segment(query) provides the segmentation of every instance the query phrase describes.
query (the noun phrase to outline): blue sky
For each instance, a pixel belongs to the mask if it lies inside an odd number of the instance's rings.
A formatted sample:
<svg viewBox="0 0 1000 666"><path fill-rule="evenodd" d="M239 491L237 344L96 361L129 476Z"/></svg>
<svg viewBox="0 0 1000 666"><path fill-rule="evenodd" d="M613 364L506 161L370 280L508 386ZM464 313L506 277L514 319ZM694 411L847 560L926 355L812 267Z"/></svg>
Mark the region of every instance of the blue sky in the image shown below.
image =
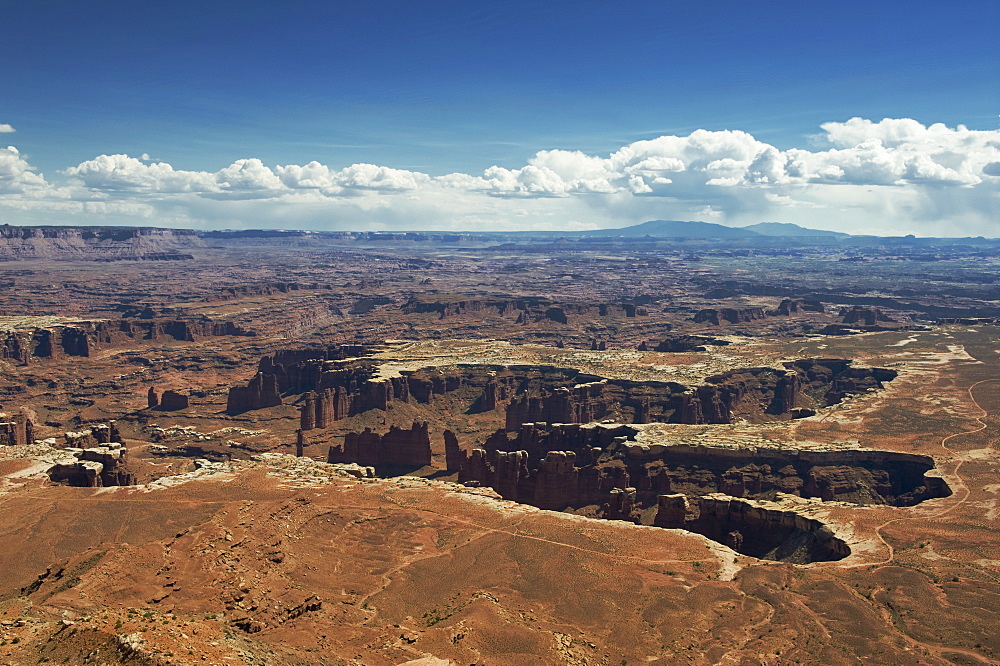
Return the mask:
<svg viewBox="0 0 1000 666"><path fill-rule="evenodd" d="M0 218L44 222L183 224L195 226L337 226L458 227L486 222L513 227L622 226L653 216L740 224L775 219L849 230L850 220L878 218L887 232L988 233L997 213L994 147L1000 110L1000 3L990 2L442 2L136 2L0 1L5 33L0 43L0 123L15 131L0 134L0 142L17 147L17 164L0 169ZM748 164L774 147L787 171L794 158L784 151L847 150L846 139L890 141L883 119L912 119L925 129L941 123L952 134L907 129L909 141L886 159L896 160L895 179L830 174L857 159L855 154L812 158L807 176L713 175L696 181L643 172L644 184L634 182L636 163L602 185L538 159L539 151L574 151L603 160L637 141L690 135L697 130L745 132L758 146L733 158ZM336 173L359 163L388 169L376 182L341 173L321 187L283 176L279 187L255 180L247 197L218 172L246 158L259 160L264 169L318 162ZM139 166L165 163L178 172L211 174L226 192L207 192L201 175L169 187ZM855 187L891 187L892 209L867 204ZM669 172L691 174L720 160L692 161L670 149L660 157L685 161ZM141 165L120 161L84 169L90 178L67 172L102 155L135 157ZM519 185L483 185L484 171L496 165L512 173ZM822 125L870 120L875 129L832 136ZM913 167L921 150L951 173L931 184L930 169ZM540 184L521 170L534 161L562 178ZM977 154L959 165L951 154L972 143ZM479 181L436 181L425 187L422 179L464 174ZM400 186L397 172L417 173L414 187ZM630 200L611 191L632 179ZM780 204L768 207L762 187Z"/></svg>

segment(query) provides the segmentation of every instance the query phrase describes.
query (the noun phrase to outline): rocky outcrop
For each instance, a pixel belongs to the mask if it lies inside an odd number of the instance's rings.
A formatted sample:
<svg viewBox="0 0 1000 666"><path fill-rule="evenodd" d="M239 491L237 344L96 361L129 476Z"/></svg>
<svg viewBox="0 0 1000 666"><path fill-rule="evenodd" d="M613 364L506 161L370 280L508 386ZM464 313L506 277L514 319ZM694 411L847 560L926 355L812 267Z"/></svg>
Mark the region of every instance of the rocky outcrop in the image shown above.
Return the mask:
<svg viewBox="0 0 1000 666"><path fill-rule="evenodd" d="M549 428L542 424L527 424L515 438L501 431L488 439L485 448L477 448L462 458L458 481L472 485L486 485L497 491L503 498L551 510L584 509L605 518L694 531L725 544L742 553L763 558L800 563L841 559L851 551L820 522L790 510L763 505L750 498L771 497L781 493L830 501L907 506L926 499L951 494L941 478L930 474L934 460L925 456L871 450L797 451L670 446L654 447L636 444L621 430L594 425L563 424Z"/></svg>
<svg viewBox="0 0 1000 666"><path fill-rule="evenodd" d="M658 343L650 343L644 342L639 347L639 351L673 352L677 353L699 351L707 351L707 346L724 346L731 343L728 341L704 336L684 335L668 336Z"/></svg>
<svg viewBox="0 0 1000 666"><path fill-rule="evenodd" d="M841 311L841 322L845 324L859 324L865 326L876 326L880 323L885 322L894 322L896 321L877 308L862 306L854 306L852 309Z"/></svg>
<svg viewBox="0 0 1000 666"><path fill-rule="evenodd" d="M158 407L160 402L160 397L158 393L155 388L151 386L148 390L147 395L147 409L154 409Z"/></svg>
<svg viewBox="0 0 1000 666"><path fill-rule="evenodd" d="M246 411L276 406L283 403L277 387L277 381L275 376L258 372L246 387L232 387L229 391L227 401L227 413L232 414L238 414Z"/></svg>
<svg viewBox="0 0 1000 666"><path fill-rule="evenodd" d="M442 395L473 396L465 409L472 413L504 408L506 429L516 432L524 422L583 423L606 420L628 423L670 422L695 424L731 422L735 418L760 420L797 418L840 401L844 396L876 389L895 376L895 371L871 368L854 368L849 361L838 359L806 359L785 364L785 368L743 368L707 378L704 385L691 388L678 383L608 379L567 368L536 365L489 366L467 365L444 369L432 367L401 371L398 376L379 377L378 366L366 358L348 355L368 353L358 346L348 351L339 347L329 359L325 350L294 350L262 359L258 373L248 386L231 388L227 407L230 414L280 404L281 396L300 393L300 429L328 428L335 421L373 409L385 409L394 401L429 404Z"/></svg>
<svg viewBox="0 0 1000 666"><path fill-rule="evenodd" d="M678 527L701 534L726 545L740 553L759 558L802 564L819 561L835 561L850 555L850 548L822 523L791 510L779 508L772 504L736 499L722 495L687 498L682 495L669 495L659 498L657 516L654 525ZM663 516L658 515L660 510L665 511Z"/></svg>
<svg viewBox="0 0 1000 666"><path fill-rule="evenodd" d="M126 468L126 446L119 442L109 442L86 448L69 447L64 449L66 456L51 467L47 473L51 482L80 487L97 487L134 485L136 481L134 475Z"/></svg>
<svg viewBox="0 0 1000 666"><path fill-rule="evenodd" d="M89 357L96 349L111 348L133 343L138 340L172 339L186 341L193 341L206 337L229 336L255 336L255 332L230 321L155 319L122 319L116 320L83 321L43 328L23 329L0 331L0 357L27 365L33 359L48 359L66 356Z"/></svg>
<svg viewBox="0 0 1000 666"><path fill-rule="evenodd" d="M568 324L571 316L598 317L625 317L648 316L648 311L632 302L608 303L582 302L554 302L542 297L518 298L458 298L453 300L439 297L432 298L416 295L401 307L404 314L436 313L439 319L470 314L482 317L489 315L507 317L519 324L525 324L551 321L560 324Z"/></svg>
<svg viewBox="0 0 1000 666"><path fill-rule="evenodd" d="M703 309L695 314L693 319L695 323L708 323L718 326L725 322L731 324L744 323L766 318L763 308L755 307L747 307L745 308Z"/></svg>
<svg viewBox="0 0 1000 666"><path fill-rule="evenodd" d="M801 415L800 409L814 409L838 403L846 396L880 388L897 375L895 371L875 368L853 368L850 361L838 359L806 359L785 364L785 370L770 368L750 368L734 370L707 378L704 385L690 389L677 383L612 380L580 375L573 386L543 383L534 390L530 388L509 402L506 421L508 430L517 430L525 422L584 423L608 419L628 423L670 422L694 424L729 423L737 417L755 420Z"/></svg>
<svg viewBox="0 0 1000 666"><path fill-rule="evenodd" d="M808 312L821 313L825 312L825 306L819 301L815 300L783 299L779 304L775 311L768 313L773 316L789 316L793 313L804 312Z"/></svg>
<svg viewBox="0 0 1000 666"><path fill-rule="evenodd" d="M0 412L0 446L12 446L30 444L34 442L34 424L29 416L22 414L11 416Z"/></svg>
<svg viewBox="0 0 1000 666"><path fill-rule="evenodd" d="M331 284L288 282L265 282L228 287L204 299L207 302L226 301L255 296L292 293L302 290L332 290L335 286Z"/></svg>
<svg viewBox="0 0 1000 666"><path fill-rule="evenodd" d="M557 323L564 324L568 324L568 319L565 310L560 307L551 307L545 310L544 316L548 319Z"/></svg>
<svg viewBox="0 0 1000 666"><path fill-rule="evenodd" d="M443 434L445 447L446 465L446 470L457 472L463 467L467 459L467 455L461 448L456 435L450 430L445 430Z"/></svg>
<svg viewBox="0 0 1000 666"><path fill-rule="evenodd" d="M68 431L63 434L64 443L62 448L86 448L114 442L120 443L124 447L123 439L115 421L110 421L109 423L92 425L79 431Z"/></svg>
<svg viewBox="0 0 1000 666"><path fill-rule="evenodd" d="M688 504L686 495L679 493L673 494L662 494L657 497L657 509L654 520L653 525L658 527L672 529L683 529L687 518Z"/></svg>
<svg viewBox="0 0 1000 666"><path fill-rule="evenodd" d="M624 426L525 423L515 437L500 430L460 461L459 481L491 486L505 498L551 509L588 506L611 507L608 493L615 489L635 488L633 507L637 511L655 506L659 496L681 493L692 496L720 492L735 497L760 498L777 492L829 501L908 506L929 498L947 496L951 492L940 477L930 474L935 462L926 456L869 450L809 451L766 449L722 449L681 445L655 446L634 443L635 429Z"/></svg>
<svg viewBox="0 0 1000 666"><path fill-rule="evenodd" d="M172 390L166 390L160 397L157 409L164 411L175 411L185 409L189 406L189 397L185 394Z"/></svg>
<svg viewBox="0 0 1000 666"><path fill-rule="evenodd" d="M355 463L365 466L380 466L403 467L415 469L430 465L432 453L427 423L414 422L411 428L405 430L394 426L386 433L381 435L367 428L361 433L346 433L343 445L330 447L328 455L328 463Z"/></svg>

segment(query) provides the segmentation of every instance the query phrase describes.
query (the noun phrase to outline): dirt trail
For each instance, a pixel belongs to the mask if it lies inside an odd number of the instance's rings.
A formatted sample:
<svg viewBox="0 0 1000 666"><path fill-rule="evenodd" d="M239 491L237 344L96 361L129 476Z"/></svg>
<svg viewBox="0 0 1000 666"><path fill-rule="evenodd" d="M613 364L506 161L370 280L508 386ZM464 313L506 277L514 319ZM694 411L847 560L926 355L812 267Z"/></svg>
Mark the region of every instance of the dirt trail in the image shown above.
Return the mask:
<svg viewBox="0 0 1000 666"><path fill-rule="evenodd" d="M874 534L885 547L889 556L884 560L879 562L870 562L834 565L842 568L873 567L884 566L893 562L895 557L895 551L892 545L887 542L882 535L882 531L887 527L896 523L915 519L930 520L941 518L964 504L969 498L971 491L959 472L966 459L958 461L952 474L958 482L957 489L962 491L962 498L935 514L927 516L908 516L892 519L882 523L875 528ZM977 382L968 387L967 392L972 403L981 411L981 415L975 418L981 426L973 429L954 433L943 438L940 443L941 447L950 455L955 455L954 451L948 447L948 442L955 437L981 432L990 426L983 419L989 415L988 411L982 407L975 397L973 391L976 387L989 382L1000 382L1000 379L986 379Z"/></svg>

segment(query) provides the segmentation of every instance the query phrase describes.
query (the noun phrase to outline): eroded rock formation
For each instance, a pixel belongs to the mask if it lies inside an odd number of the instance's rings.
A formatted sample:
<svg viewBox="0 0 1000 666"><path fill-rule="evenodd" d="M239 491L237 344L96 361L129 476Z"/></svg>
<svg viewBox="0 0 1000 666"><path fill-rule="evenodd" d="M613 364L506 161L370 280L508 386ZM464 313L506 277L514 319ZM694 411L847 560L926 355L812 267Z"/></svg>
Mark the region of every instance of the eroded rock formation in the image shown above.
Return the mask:
<svg viewBox="0 0 1000 666"><path fill-rule="evenodd" d="M725 322L731 324L735 324L749 322L765 318L764 308L754 307L741 308L703 309L696 313L693 319L695 323L708 323L718 326Z"/></svg>
<svg viewBox="0 0 1000 666"><path fill-rule="evenodd" d="M97 349L121 346L140 340L172 339L191 342L206 337L231 336L255 336L255 332L230 321L158 319L127 318L126 319L83 321L48 327L0 331L0 358L17 361L22 364L29 364L32 359L59 358L63 356L88 357Z"/></svg>
<svg viewBox="0 0 1000 666"><path fill-rule="evenodd" d="M658 352L681 352L706 351L708 346L722 346L730 344L729 341L704 336L686 335L678 335L664 338L660 341L655 343L644 342L639 347L640 352L650 350Z"/></svg>
<svg viewBox="0 0 1000 666"><path fill-rule="evenodd" d="M126 467L126 446L120 442L108 442L86 448L70 447L65 448L66 457L50 467L47 473L51 481L71 486L88 487L135 485L135 477Z"/></svg>
<svg viewBox="0 0 1000 666"><path fill-rule="evenodd" d="M410 429L403 429L393 426L386 434L378 434L367 428L361 433L346 433L343 446L331 446L328 455L328 463L356 463L363 466L382 466L405 467L416 469L430 464L432 453L427 423L414 422Z"/></svg>
<svg viewBox="0 0 1000 666"><path fill-rule="evenodd" d="M629 423L671 422L692 424L729 423L738 418L758 421L801 417L841 401L845 396L877 389L896 376L895 370L853 367L850 361L839 359L805 359L784 364L784 369L765 367L737 369L707 378L702 386L690 387L674 382L640 381L604 378L573 369L538 365L487 366L475 365L400 371L397 376L380 377L376 363L357 356L366 352L364 347L344 347L315 350L293 350L262 359L258 373L247 386L230 388L228 410L231 414L281 404L281 395L303 394L300 404L300 427L304 430L329 427L335 421L373 409L385 409L392 401L431 403L437 396L451 394L467 401L470 413L505 408L506 429L514 431L527 422L582 423L606 420Z"/></svg>
<svg viewBox="0 0 1000 666"><path fill-rule="evenodd" d="M586 509L600 516L668 527L686 527L725 542L730 529L721 536L684 515L692 513L681 499L721 493L730 498L771 498L780 493L827 501L908 506L929 498L947 496L951 491L940 477L929 473L934 465L931 457L875 450L845 450L823 451L764 449L736 449L683 446L650 446L633 442L635 430L626 426L524 424L515 437L499 431L461 460L459 482L490 486L505 498L548 509ZM781 543L793 538L795 531L815 531L799 525L782 537ZM743 533L743 538L754 553L763 552L754 540ZM652 519L650 511L658 506L658 513Z"/></svg>
<svg viewBox="0 0 1000 666"><path fill-rule="evenodd" d="M157 408L164 411L175 411L185 409L189 406L189 396L174 390L165 390L159 399L159 404Z"/></svg>
<svg viewBox="0 0 1000 666"><path fill-rule="evenodd" d="M688 497L678 494L659 496L654 526L681 528L704 535L741 553L759 558L803 564L818 561L833 561L842 559L850 554L850 548L820 521L804 516L793 510L783 509L767 504L715 494L699 497Z"/></svg>
<svg viewBox="0 0 1000 666"><path fill-rule="evenodd" d="M274 406L283 404L277 386L277 379L274 375L258 372L246 387L232 387L229 391L227 401L227 413L236 414L251 410Z"/></svg>
<svg viewBox="0 0 1000 666"><path fill-rule="evenodd" d="M557 302L541 297L507 298L469 298L453 299L415 296L402 306L403 314L436 313L440 319L470 314L482 316L489 314L509 318L519 324L525 324L549 321L564 325L570 323L570 316L601 317L622 317L631 318L648 315L647 310L633 302L608 303L594 302Z"/></svg>
<svg viewBox="0 0 1000 666"><path fill-rule="evenodd" d="M866 326L876 326L880 323L885 322L894 322L896 321L877 308L861 306L854 306L853 308L841 312L842 323L847 324L860 324Z"/></svg>
<svg viewBox="0 0 1000 666"><path fill-rule="evenodd" d="M34 424L30 416L24 413L12 416L4 413L0 413L0 446L11 446L29 444L34 443Z"/></svg>

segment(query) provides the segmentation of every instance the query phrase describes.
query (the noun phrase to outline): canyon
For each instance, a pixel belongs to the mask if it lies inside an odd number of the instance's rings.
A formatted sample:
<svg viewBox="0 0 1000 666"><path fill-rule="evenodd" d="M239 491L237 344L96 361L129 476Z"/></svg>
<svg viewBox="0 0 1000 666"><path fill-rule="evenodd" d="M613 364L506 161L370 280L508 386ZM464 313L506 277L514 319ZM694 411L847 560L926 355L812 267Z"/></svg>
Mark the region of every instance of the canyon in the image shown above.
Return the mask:
<svg viewBox="0 0 1000 666"><path fill-rule="evenodd" d="M2 227L0 231L0 487L0 660L4 663L506 664L735 663L994 663L1000 652L992 627L998 598L995 522L1000 329L991 241L692 239L468 234L399 234Z"/></svg>

